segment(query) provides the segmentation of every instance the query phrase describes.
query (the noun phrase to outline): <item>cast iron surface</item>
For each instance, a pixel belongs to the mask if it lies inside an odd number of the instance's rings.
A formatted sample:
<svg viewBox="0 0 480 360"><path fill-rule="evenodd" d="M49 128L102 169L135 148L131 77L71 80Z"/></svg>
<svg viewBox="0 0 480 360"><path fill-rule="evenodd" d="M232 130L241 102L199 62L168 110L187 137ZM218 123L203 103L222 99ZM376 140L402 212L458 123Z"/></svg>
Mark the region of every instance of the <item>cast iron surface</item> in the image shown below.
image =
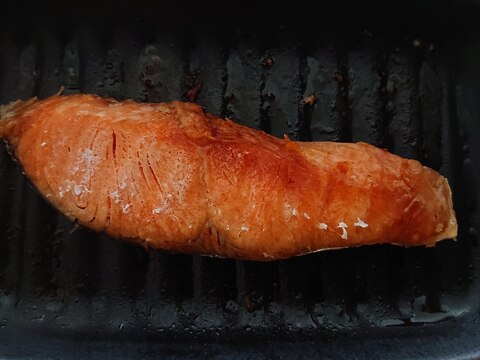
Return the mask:
<svg viewBox="0 0 480 360"><path fill-rule="evenodd" d="M25 358L108 357L140 358L260 357L395 358L474 358L480 355L479 319L478 184L477 170L480 163L480 83L478 26L471 20L480 10L474 2L455 4L424 1L417 4L348 3L278 2L224 6L217 4L138 4L134 7L105 2L93 8L70 9L59 3L55 10L23 3L2 12L0 26L0 104L33 96L45 97L56 93L63 84L66 94L81 92L152 102L180 99L197 102L211 112L274 134L301 140L366 141L406 157L415 158L449 177L460 227L458 241L444 241L436 247L407 249L385 245L325 252L271 263L257 263L148 251L75 226L52 208L39 195L7 153L5 146L0 147L0 356Z"/></svg>

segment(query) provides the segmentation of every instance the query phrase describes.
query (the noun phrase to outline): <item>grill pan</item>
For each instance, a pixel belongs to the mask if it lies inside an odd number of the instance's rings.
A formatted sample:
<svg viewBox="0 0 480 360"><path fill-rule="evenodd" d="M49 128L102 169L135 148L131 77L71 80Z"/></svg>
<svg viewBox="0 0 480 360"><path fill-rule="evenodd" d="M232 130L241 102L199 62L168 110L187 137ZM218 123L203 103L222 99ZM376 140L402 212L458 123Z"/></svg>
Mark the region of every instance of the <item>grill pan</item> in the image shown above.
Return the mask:
<svg viewBox="0 0 480 360"><path fill-rule="evenodd" d="M0 103L37 96L44 98L57 92L63 84L66 94L82 92L154 103L176 99L198 102L208 111L279 136L286 134L295 140L366 141L400 155L416 159L449 177L459 224L459 240L443 242L433 248L402 248L386 245L323 252L282 261L259 263L148 251L75 226L44 201L9 156L5 146L0 146L0 356L16 358L213 358L303 357L346 358L479 358L480 343L479 318L478 181L477 170L480 163L480 47L478 18L480 6L476 1L425 1L410 2L275 1L230 3L189 1L176 4L161 2L103 2L92 7L83 4L73 8L62 2L19 2L4 7L0 16Z"/></svg>

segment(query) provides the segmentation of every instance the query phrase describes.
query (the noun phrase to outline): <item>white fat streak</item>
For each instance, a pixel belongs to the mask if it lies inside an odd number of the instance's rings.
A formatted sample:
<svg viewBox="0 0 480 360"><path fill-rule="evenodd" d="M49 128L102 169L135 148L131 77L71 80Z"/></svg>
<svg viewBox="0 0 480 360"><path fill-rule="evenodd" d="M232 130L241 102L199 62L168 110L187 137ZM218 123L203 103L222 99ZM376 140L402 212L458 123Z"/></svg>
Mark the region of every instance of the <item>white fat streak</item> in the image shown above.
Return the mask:
<svg viewBox="0 0 480 360"><path fill-rule="evenodd" d="M87 174L86 174L82 177L81 182L83 184L87 184L90 180L91 176L93 172L92 170L89 170Z"/></svg>
<svg viewBox="0 0 480 360"><path fill-rule="evenodd" d="M48 144L45 142L43 142L39 145L42 147L46 146Z"/></svg>
<svg viewBox="0 0 480 360"><path fill-rule="evenodd" d="M357 218L357 222L354 223L354 226L363 228L367 228L369 225L365 222L359 218Z"/></svg>
<svg viewBox="0 0 480 360"><path fill-rule="evenodd" d="M328 228L328 225L324 223L319 223L318 227L320 228L318 229L325 230Z"/></svg>
<svg viewBox="0 0 480 360"><path fill-rule="evenodd" d="M74 187L74 193L77 197L78 196L85 192L89 192L85 185L81 184L82 185L75 184Z"/></svg>
<svg viewBox="0 0 480 360"><path fill-rule="evenodd" d="M63 198L65 192L69 192L71 189L71 181L67 180L64 187L59 187L59 197L62 198Z"/></svg>
<svg viewBox="0 0 480 360"><path fill-rule="evenodd" d="M91 149L86 149L82 152L81 156L81 160L85 161L89 163L93 163L97 160L97 156L95 155Z"/></svg>
<svg viewBox="0 0 480 360"><path fill-rule="evenodd" d="M437 231L435 232L439 232L438 233L442 231L444 227L442 223L437 223L436 226L435 230Z"/></svg>
<svg viewBox="0 0 480 360"><path fill-rule="evenodd" d="M99 117L105 117L105 116L110 114L106 111L99 111L98 113L97 111L95 115Z"/></svg>
<svg viewBox="0 0 480 360"><path fill-rule="evenodd" d="M126 204L122 206L122 212L126 214L128 213L131 206L131 204Z"/></svg>
<svg viewBox="0 0 480 360"><path fill-rule="evenodd" d="M119 200L119 195L118 190L116 190L110 193L110 198L117 204L119 203L120 199Z"/></svg>
<svg viewBox="0 0 480 360"><path fill-rule="evenodd" d="M74 174L79 171L81 167L80 164L84 163L84 171L85 173L82 179L82 182L85 183L89 181L91 176L93 173L93 166L97 164L98 162L98 158L93 152L91 149L86 149L82 151L80 155L80 159L78 160L77 165L71 170Z"/></svg>
<svg viewBox="0 0 480 360"><path fill-rule="evenodd" d="M166 197L168 198L163 202L161 206L152 210L152 214L158 214L163 212L168 209L170 205L169 203L171 198L173 198L173 196L172 194L168 194Z"/></svg>
<svg viewBox="0 0 480 360"><path fill-rule="evenodd" d="M147 113L154 112L158 111L155 109L157 108L144 106L134 111L134 115L137 114L142 114Z"/></svg>
<svg viewBox="0 0 480 360"><path fill-rule="evenodd" d="M158 214L164 212L169 206L169 205L168 201L165 201L161 206L152 210L153 215L154 214Z"/></svg>
<svg viewBox="0 0 480 360"><path fill-rule="evenodd" d="M348 226L347 225L345 222L341 221L338 225L337 228L341 228L342 229L342 233L341 238L346 240L347 238L348 240L348 234L347 230L346 230Z"/></svg>
<svg viewBox="0 0 480 360"><path fill-rule="evenodd" d="M58 194L60 198L63 198L64 194L73 190L74 195L79 196L83 194L84 193L90 193L91 191L83 184L78 184L75 182L70 180L66 180L64 186L58 188L59 190L59 194Z"/></svg>
<svg viewBox="0 0 480 360"><path fill-rule="evenodd" d="M310 218L309 214L305 212L304 214L303 214L306 219L310 219Z"/></svg>
<svg viewBox="0 0 480 360"><path fill-rule="evenodd" d="M248 231L249 229L249 227L244 225L245 226L243 226L239 229L242 231Z"/></svg>
<svg viewBox="0 0 480 360"><path fill-rule="evenodd" d="M284 209L284 215L287 220L288 221L289 221L292 215L291 214L291 206L289 204L285 204Z"/></svg>
<svg viewBox="0 0 480 360"><path fill-rule="evenodd" d="M284 215L287 221L288 221L294 216L298 216L298 210L290 205L291 204L285 204L284 211Z"/></svg>

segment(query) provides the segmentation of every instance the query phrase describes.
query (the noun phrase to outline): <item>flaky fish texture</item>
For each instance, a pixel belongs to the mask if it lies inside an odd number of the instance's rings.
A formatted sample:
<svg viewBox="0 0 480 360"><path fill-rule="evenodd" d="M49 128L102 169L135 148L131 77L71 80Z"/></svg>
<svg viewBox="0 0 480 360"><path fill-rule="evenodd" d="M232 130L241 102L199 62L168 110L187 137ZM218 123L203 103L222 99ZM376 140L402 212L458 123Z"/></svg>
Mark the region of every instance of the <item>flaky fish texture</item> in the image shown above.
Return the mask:
<svg viewBox="0 0 480 360"><path fill-rule="evenodd" d="M262 132L208 115L196 104L178 102L150 104L111 100L92 95L72 95L20 101L1 107L0 133L32 182L49 202L68 217L92 229L157 249L263 261L285 258L327 249L382 243L390 243L406 246L433 245L439 240L456 237L457 227L448 180L415 160L407 160L365 143L297 142L275 138Z"/></svg>

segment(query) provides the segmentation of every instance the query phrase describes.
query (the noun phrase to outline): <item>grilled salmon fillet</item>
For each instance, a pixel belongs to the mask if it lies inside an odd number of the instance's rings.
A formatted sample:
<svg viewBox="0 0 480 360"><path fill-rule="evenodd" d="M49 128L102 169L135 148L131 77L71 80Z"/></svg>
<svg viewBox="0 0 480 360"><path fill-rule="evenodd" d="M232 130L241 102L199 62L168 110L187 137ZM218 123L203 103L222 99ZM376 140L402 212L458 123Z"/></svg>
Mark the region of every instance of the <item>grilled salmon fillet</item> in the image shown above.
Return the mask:
<svg viewBox="0 0 480 360"><path fill-rule="evenodd" d="M278 138L207 114L196 104L178 102L150 104L111 100L92 95L59 96L41 100L18 101L0 108L0 133L32 182L50 203L67 216L92 229L157 249L263 261L285 258L326 249L382 243L410 246L421 245L432 246L439 240L456 237L457 226L447 179L414 160L405 159L364 143L297 142Z"/></svg>

